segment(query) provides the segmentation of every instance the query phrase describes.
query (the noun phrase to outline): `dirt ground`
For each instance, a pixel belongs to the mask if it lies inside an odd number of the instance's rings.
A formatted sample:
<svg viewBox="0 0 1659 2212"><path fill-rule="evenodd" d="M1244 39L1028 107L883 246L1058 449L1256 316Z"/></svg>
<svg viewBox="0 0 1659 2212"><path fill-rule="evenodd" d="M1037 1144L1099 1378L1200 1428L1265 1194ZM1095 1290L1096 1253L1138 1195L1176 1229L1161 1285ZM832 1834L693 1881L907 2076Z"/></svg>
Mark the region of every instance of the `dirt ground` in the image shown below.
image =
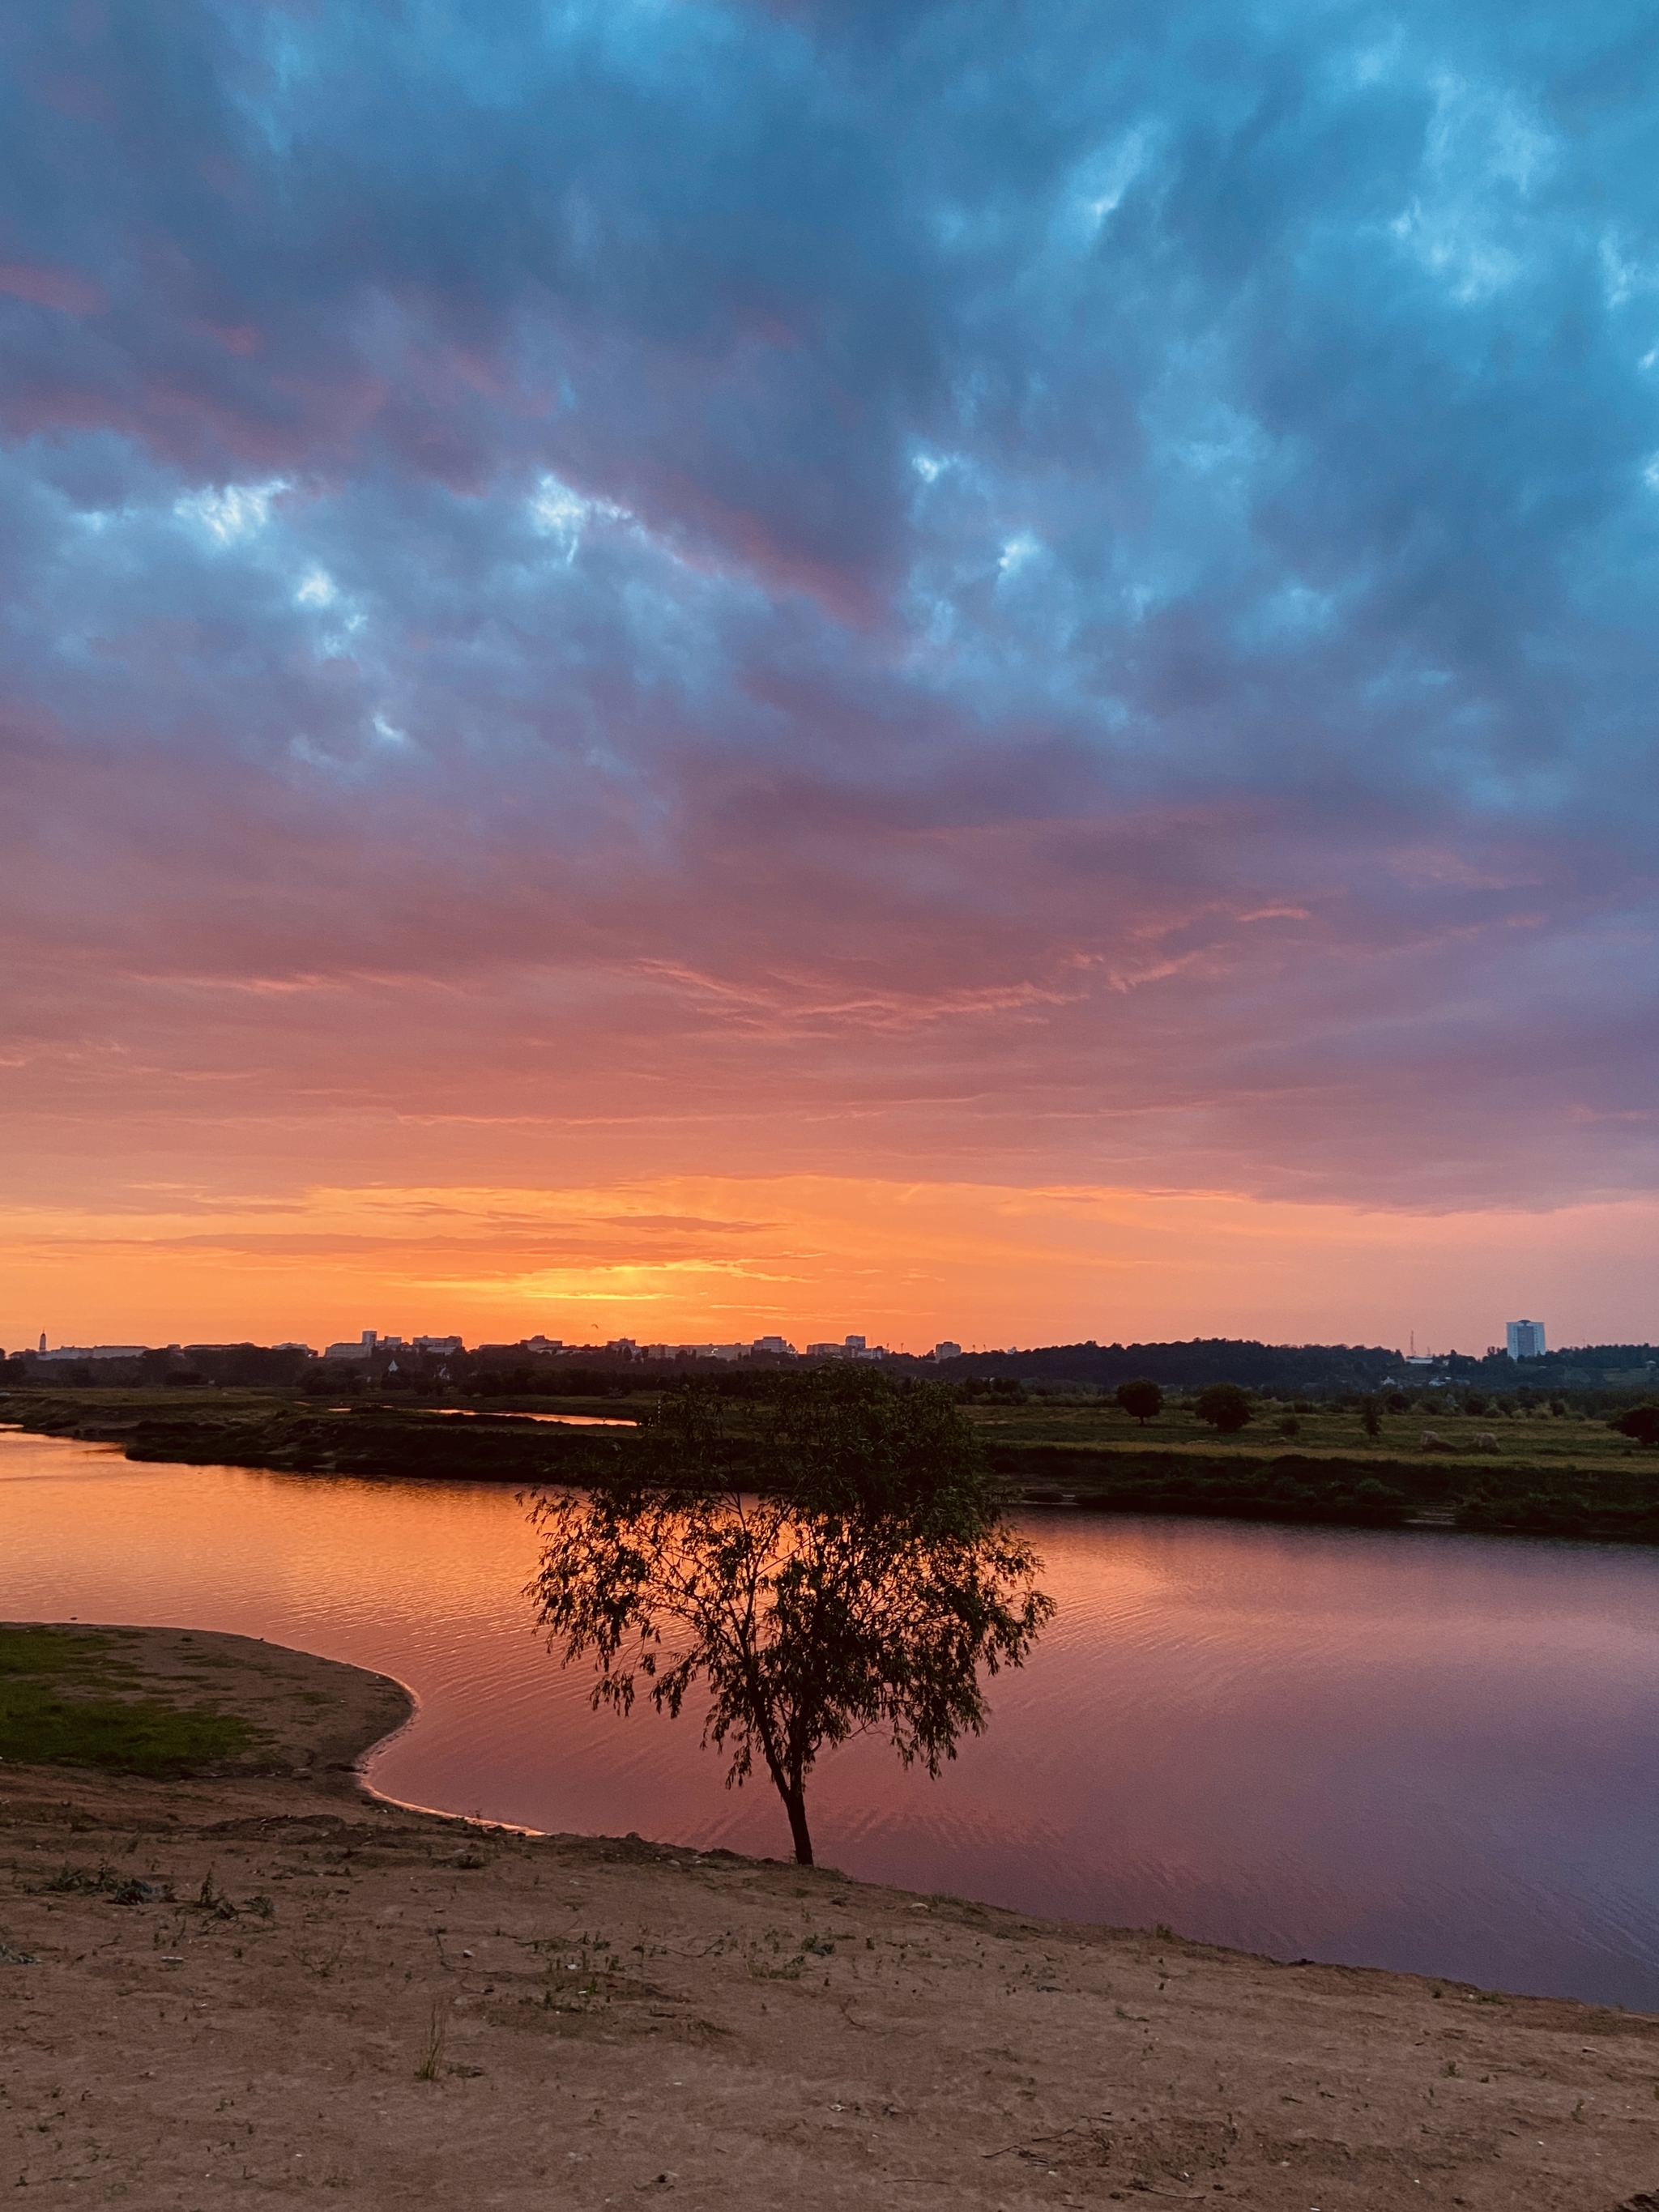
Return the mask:
<svg viewBox="0 0 1659 2212"><path fill-rule="evenodd" d="M1453 2206L1607 2212L1659 2185L1659 2019L1377 1972L1273 1963L1157 1935L1040 1922L970 1904L861 1886L831 1872L617 1840L520 1835L384 1806L336 1769L403 1714L397 1686L246 1639L156 1632L148 1665L193 1664L228 1707L258 1688L287 1711L286 1755L303 1774L161 1783L0 1765L0 2182L22 2207L112 2203L210 2212L300 2197L381 2212L416 2208L596 2208L662 2198L691 2208L1038 2208L1169 2200L1305 2212Z"/></svg>

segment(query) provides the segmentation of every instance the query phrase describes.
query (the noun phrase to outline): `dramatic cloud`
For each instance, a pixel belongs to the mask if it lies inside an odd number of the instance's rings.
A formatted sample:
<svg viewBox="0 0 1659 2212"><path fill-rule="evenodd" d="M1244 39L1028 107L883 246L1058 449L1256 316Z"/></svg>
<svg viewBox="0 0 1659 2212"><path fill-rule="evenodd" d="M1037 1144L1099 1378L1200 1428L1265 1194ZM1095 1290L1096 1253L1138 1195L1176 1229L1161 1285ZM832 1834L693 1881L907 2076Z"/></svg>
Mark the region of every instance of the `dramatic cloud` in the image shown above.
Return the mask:
<svg viewBox="0 0 1659 2212"><path fill-rule="evenodd" d="M1657 1181L1654 720L1659 692L1659 40L1645 11L1437 8L902 4L292 5L71 0L0 13L0 901L10 1002L0 1054L10 1136L0 1200L128 1205L149 1184L235 1198L327 1185L606 1187L638 1176L823 1175L1050 1188L1138 1188L1451 1212L1638 1202Z"/></svg>

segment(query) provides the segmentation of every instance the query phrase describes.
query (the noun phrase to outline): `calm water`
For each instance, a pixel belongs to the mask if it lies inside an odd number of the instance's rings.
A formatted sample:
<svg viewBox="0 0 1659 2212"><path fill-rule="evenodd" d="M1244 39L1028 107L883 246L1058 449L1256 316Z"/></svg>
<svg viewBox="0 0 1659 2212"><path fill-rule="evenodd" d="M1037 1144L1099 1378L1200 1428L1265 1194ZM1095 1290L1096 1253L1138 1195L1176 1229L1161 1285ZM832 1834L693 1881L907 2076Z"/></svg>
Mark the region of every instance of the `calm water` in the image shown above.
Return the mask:
<svg viewBox="0 0 1659 2212"><path fill-rule="evenodd" d="M819 1769L814 1814L820 1860L865 1876L1098 1921L1152 1924L1275 1954L1388 1966L1659 2009L1659 1554L1443 1535L1356 1534L1213 1523L1042 1516L1031 1522L1062 1611L1031 1666L995 1685L994 1723L937 1785L906 1774L874 1744L852 1745ZM187 1624L265 1636L396 1674L419 1695L416 1721L371 1763L374 1784L397 1798L545 1828L641 1834L782 1856L787 1833L769 1787L727 1795L691 1723L598 1716L532 1638L521 1592L534 1556L522 1512L508 1492L128 1463L105 1449L0 1433L0 1616Z"/></svg>

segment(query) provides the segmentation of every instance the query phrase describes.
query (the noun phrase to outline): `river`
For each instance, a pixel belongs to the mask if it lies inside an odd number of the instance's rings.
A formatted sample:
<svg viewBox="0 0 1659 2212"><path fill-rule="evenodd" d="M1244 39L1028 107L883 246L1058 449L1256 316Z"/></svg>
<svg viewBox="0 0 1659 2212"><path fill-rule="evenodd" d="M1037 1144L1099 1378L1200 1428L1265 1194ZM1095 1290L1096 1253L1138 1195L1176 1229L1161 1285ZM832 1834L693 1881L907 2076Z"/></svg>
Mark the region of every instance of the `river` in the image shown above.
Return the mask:
<svg viewBox="0 0 1659 2212"><path fill-rule="evenodd" d="M1060 1613L1028 1668L993 1684L993 1721L937 1784L904 1771L878 1744L856 1742L822 1763L811 1802L820 1861L863 1877L1094 1921L1152 1926L1274 1954L1382 1966L1659 2010L1659 1553L1437 1534L1352 1532L1219 1522L1030 1514ZM641 1835L782 1856L787 1829L769 1786L727 1793L692 1721L592 1713L584 1676L562 1671L533 1637L523 1591L535 1554L522 1510L507 1491L126 1462L111 1449L0 1431L0 1617L172 1623L263 1636L395 1674L417 1693L416 1719L370 1761L373 1786L397 1799L542 1828Z"/></svg>

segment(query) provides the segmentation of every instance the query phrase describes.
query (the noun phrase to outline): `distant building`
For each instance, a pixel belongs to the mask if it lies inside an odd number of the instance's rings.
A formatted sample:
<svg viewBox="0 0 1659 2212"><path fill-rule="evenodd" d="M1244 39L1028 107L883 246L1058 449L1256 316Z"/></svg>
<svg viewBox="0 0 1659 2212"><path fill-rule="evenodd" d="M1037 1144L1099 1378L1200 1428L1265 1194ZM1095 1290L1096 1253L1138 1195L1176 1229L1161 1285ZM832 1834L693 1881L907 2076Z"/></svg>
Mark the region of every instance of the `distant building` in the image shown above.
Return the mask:
<svg viewBox="0 0 1659 2212"><path fill-rule="evenodd" d="M861 1334L849 1334L843 1340L843 1348L848 1354L851 1355L861 1352L866 1350L866 1339Z"/></svg>
<svg viewBox="0 0 1659 2212"><path fill-rule="evenodd" d="M766 1335L753 1340L750 1349L754 1352L783 1355L790 1353L793 1349L783 1337L776 1335Z"/></svg>
<svg viewBox="0 0 1659 2212"><path fill-rule="evenodd" d="M693 1358L734 1362L744 1357L751 1347L744 1344L684 1343L647 1345L641 1348L641 1357L652 1360L664 1360L682 1358Z"/></svg>
<svg viewBox="0 0 1659 2212"><path fill-rule="evenodd" d="M43 1340L36 1358L51 1362L87 1362L138 1359L148 1347L141 1346L59 1346L47 1352Z"/></svg>
<svg viewBox="0 0 1659 2212"><path fill-rule="evenodd" d="M368 1359L373 1356L379 1340L376 1330L369 1329L362 1332L360 1340L355 1343L348 1340L329 1345L323 1356L329 1360ZM392 1343L399 1340L388 1339L386 1342Z"/></svg>
<svg viewBox="0 0 1659 2212"><path fill-rule="evenodd" d="M417 1352L446 1356L464 1350L463 1340L458 1335L441 1336L422 1335L413 1338L410 1341L410 1348Z"/></svg>
<svg viewBox="0 0 1659 2212"><path fill-rule="evenodd" d="M933 1348L932 1357L938 1361L961 1356L962 1347L959 1343L949 1340L938 1342Z"/></svg>
<svg viewBox="0 0 1659 2212"><path fill-rule="evenodd" d="M845 1346L834 1340L816 1343L809 1343L806 1347L806 1355L812 1358L842 1358L847 1356Z"/></svg>
<svg viewBox="0 0 1659 2212"><path fill-rule="evenodd" d="M1513 1360L1544 1356L1546 1351L1545 1328L1541 1322L1524 1319L1506 1323L1506 1347L1509 1358Z"/></svg>

